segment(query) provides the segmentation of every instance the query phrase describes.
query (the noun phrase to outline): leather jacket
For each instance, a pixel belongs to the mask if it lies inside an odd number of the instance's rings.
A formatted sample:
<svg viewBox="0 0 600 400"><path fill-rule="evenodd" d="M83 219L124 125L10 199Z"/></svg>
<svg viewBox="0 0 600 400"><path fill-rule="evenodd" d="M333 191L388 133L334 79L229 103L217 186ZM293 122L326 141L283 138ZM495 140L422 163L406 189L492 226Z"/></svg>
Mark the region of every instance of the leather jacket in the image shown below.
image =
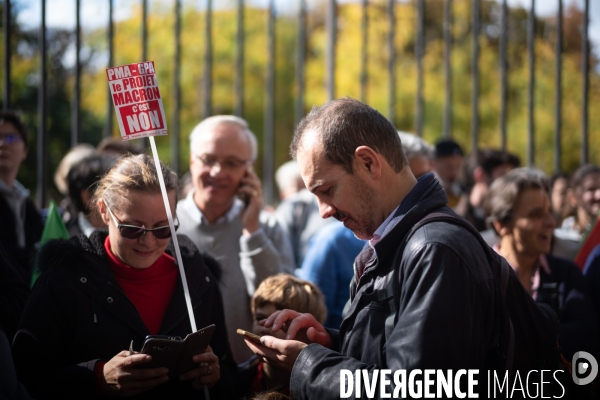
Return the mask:
<svg viewBox="0 0 600 400"><path fill-rule="evenodd" d="M103 244L108 232L96 231L88 238L83 234L66 241L52 241L42 248L39 258L39 265L43 272L34 287L27 303L13 343L13 355L18 376L35 398L86 399L103 398L103 394L97 389L94 367L99 360L108 361L120 352L128 349L133 339L133 350L140 351L146 335L150 334L135 307L121 289L113 274ZM215 260L199 252L187 237L179 235L178 238L198 330L213 323L217 326L209 345L220 359L221 382L210 391L212 399L232 398L220 392L231 389L237 373L228 342L221 298L217 280L212 272L218 273L219 266ZM191 332L181 280L178 276L175 289L158 334L184 337ZM176 398L180 399L204 399L203 393L194 390L189 383L173 379L131 398L150 399ZM172 241L166 252L173 254Z"/></svg>
<svg viewBox="0 0 600 400"><path fill-rule="evenodd" d="M413 189L422 193L403 215L396 214L390 225L394 224L375 246L375 254L369 258L368 245L355 261L355 275L351 294L352 302L338 332L331 330L333 342L332 350L316 344L310 344L300 354L294 365L291 380L291 394L294 399L332 399L340 397L340 370L368 370L371 377L375 369L407 370L407 374L414 369L480 369L483 375L486 355L493 345L495 303L493 275L484 251L476 238L462 227L444 222L432 222L418 229L409 240L401 257L394 263L396 250L412 227L426 215L448 203L446 195L436 178L424 176ZM381 300L377 294L391 268L396 268L394 276L399 289L395 324L387 341L385 335L385 321L390 313L390 302ZM357 264L364 261L368 259L363 275L357 280ZM378 388L375 399L382 394Z"/></svg>

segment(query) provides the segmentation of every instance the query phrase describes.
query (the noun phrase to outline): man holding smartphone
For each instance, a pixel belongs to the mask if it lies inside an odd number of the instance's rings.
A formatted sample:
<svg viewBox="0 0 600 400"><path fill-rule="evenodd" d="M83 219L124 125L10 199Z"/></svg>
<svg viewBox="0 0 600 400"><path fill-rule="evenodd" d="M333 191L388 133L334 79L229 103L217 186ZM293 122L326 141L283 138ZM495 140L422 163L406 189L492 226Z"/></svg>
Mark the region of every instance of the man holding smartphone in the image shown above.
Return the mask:
<svg viewBox="0 0 600 400"><path fill-rule="evenodd" d="M250 299L256 288L266 277L282 272L293 273L294 264L291 246L287 237L272 215L263 211L262 184L252 168L257 155L257 142L246 121L238 117L224 115L207 118L195 127L190 136L190 171L194 187L178 205L177 214L180 224L179 232L189 236L200 249L215 257L224 269L219 284L222 294L230 346L237 364L245 361L253 354L236 333L237 328L252 330L252 319L250 311Z"/></svg>
<svg viewBox="0 0 600 400"><path fill-rule="evenodd" d="M476 237L458 225L435 221L421 227L402 245L412 227L430 213L444 209L448 197L431 172L416 180L410 168L395 127L376 110L356 100L346 98L332 101L312 110L298 125L291 147L291 153L297 161L307 189L317 196L322 218L335 217L358 238L370 241L354 262L354 277L351 284L351 302L339 330L325 329L312 315L291 310L278 311L258 323L275 332L284 330L287 341L271 336L262 336L261 344L245 341L254 352L276 366L291 371L291 395L294 399L339 398L343 384L340 371L362 371L365 382L383 371L484 369L488 349L492 340L495 306L493 275L484 249Z"/></svg>

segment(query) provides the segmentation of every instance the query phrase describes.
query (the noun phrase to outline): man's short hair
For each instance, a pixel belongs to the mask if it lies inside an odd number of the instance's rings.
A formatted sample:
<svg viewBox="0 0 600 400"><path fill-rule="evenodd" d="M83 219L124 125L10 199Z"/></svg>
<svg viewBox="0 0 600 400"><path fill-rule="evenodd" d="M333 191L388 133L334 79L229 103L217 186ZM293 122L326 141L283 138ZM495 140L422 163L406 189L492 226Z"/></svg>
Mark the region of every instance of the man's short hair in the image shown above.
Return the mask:
<svg viewBox="0 0 600 400"><path fill-rule="evenodd" d="M15 127L21 138L25 146L28 147L28 131L26 126L16 112L12 111L0 111L0 124L7 123L11 123Z"/></svg>
<svg viewBox="0 0 600 400"><path fill-rule="evenodd" d="M476 168L481 167L487 180L490 184L492 175L494 169L500 166L507 164L511 165L515 168L520 167L520 159L515 155L506 151L490 148L483 149L478 149L468 157L467 161L464 165L464 182L466 187L470 189L474 184L474 173Z"/></svg>
<svg viewBox="0 0 600 400"><path fill-rule="evenodd" d="M435 145L435 158L439 158L449 156L464 156L464 153L460 145L455 141L451 139L443 139L438 141Z"/></svg>
<svg viewBox="0 0 600 400"><path fill-rule="evenodd" d="M588 175L600 173L600 167L596 165L592 164L586 164L579 167L572 175L571 179L569 183L570 187L576 194L584 180Z"/></svg>
<svg viewBox="0 0 600 400"><path fill-rule="evenodd" d="M483 207L486 216L486 220L490 225L496 220L506 225L512 218L516 204L520 195L527 189L541 189L549 194L549 189L548 180L544 173L536 169L528 168L519 168L510 171L493 182L484 200Z"/></svg>
<svg viewBox="0 0 600 400"><path fill-rule="evenodd" d="M254 294L251 301L251 310L254 317L257 308L262 307L272 303L277 310L290 309L302 313L311 313L319 323L324 323L327 316L327 309L324 297L319 288L311 282L300 279L292 275L281 273L276 275L268 277L259 285Z"/></svg>
<svg viewBox="0 0 600 400"><path fill-rule="evenodd" d="M190 135L190 151L192 154L197 147L199 140L203 134L208 133L215 129L218 125L225 124L233 125L238 127L246 134L251 146L251 155L252 161L255 161L258 155L258 146L256 137L249 127L248 123L243 119L239 117L231 115L218 115L206 118L193 129Z"/></svg>
<svg viewBox="0 0 600 400"><path fill-rule="evenodd" d="M132 141L124 141L120 138L108 137L101 140L101 141L97 146L97 151L100 153L114 153L120 155L134 154L135 155L142 153L138 148L136 148Z"/></svg>
<svg viewBox="0 0 600 400"><path fill-rule="evenodd" d="M310 130L317 131L321 139L326 159L332 163L342 166L348 173L352 173L355 150L360 146L368 146L383 156L395 172L400 172L408 162L404 154L401 142L396 129L383 115L371 107L357 100L348 97L330 101L320 107L314 106L307 116L302 119L295 132L290 148L290 155L295 159L305 133Z"/></svg>
<svg viewBox="0 0 600 400"><path fill-rule="evenodd" d="M97 185L100 180L110 169L117 162L117 157L109 154L96 154L85 158L74 164L69 171L67 175L68 191L69 199L78 211L87 214L91 212L87 204L84 204L81 198L81 190L87 190L93 196Z"/></svg>
<svg viewBox="0 0 600 400"><path fill-rule="evenodd" d="M432 159L434 154L433 147L423 139L413 134L408 133L399 131L398 133L400 137L402 146L405 154L407 158L411 158L415 156L424 156L429 159Z"/></svg>

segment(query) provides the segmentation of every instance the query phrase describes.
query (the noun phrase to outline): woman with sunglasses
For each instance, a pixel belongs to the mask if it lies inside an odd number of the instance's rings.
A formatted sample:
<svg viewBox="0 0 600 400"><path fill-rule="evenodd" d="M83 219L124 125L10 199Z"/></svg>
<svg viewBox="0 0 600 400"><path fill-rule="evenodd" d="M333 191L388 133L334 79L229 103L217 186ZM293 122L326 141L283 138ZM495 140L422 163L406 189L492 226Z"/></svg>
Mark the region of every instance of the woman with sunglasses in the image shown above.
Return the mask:
<svg viewBox="0 0 600 400"><path fill-rule="evenodd" d="M212 324L217 325L206 353L194 355L193 360L197 367L179 377L164 367L144 368L144 364L151 361L149 357L129 350L141 350L146 335L161 335L185 337L191 330L180 274L175 261L169 226L154 162L146 155L123 157L100 182L95 192L94 202L109 231L95 231L88 240L83 234L66 241L52 241L42 248L38 260L42 273L31 294L13 344L15 363L19 378L36 398L95 398L121 396L149 399L170 398L174 399L203 398L205 387L210 388L211 399L231 398L234 394L224 392L231 389L236 370L228 344L221 297L216 278L220 271L216 261L200 253L186 236L178 237L196 323L199 329ZM175 209L178 183L176 175L161 164L172 213Z"/></svg>

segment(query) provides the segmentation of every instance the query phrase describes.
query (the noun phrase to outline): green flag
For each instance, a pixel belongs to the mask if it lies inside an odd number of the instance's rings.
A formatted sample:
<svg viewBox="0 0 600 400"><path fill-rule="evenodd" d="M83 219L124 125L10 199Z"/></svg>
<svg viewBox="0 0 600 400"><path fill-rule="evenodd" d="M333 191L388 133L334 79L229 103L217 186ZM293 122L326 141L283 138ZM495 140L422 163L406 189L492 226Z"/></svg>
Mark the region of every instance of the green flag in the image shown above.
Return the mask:
<svg viewBox="0 0 600 400"><path fill-rule="evenodd" d="M50 240L55 239L69 239L69 233L61 217L53 200L51 200L47 218L39 245L41 247ZM31 288L40 275L41 273L36 262L32 275L31 282Z"/></svg>

